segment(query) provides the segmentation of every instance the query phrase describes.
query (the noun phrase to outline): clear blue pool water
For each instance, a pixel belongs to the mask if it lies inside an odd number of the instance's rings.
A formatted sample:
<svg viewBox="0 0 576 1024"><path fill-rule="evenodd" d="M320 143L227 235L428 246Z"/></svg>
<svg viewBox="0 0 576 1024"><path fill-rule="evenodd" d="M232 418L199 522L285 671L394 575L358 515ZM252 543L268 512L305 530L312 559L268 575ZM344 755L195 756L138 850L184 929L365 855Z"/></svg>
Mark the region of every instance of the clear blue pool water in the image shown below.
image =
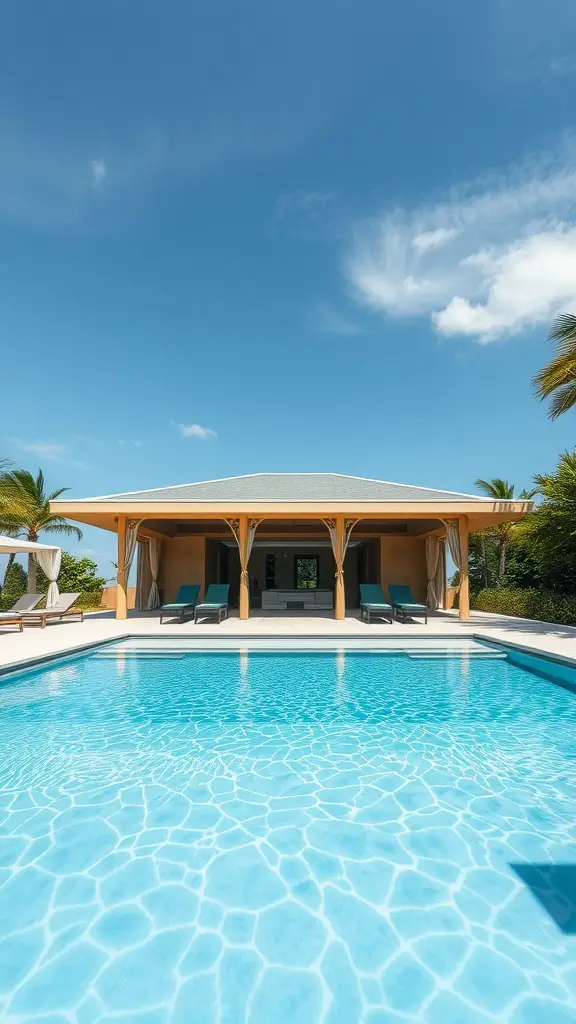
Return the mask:
<svg viewBox="0 0 576 1024"><path fill-rule="evenodd" d="M399 1024L404 1021L431 1024L565 1024L576 1021L576 694L511 661L460 657L414 660L402 653L202 653L142 657L106 650L0 680L0 1019L8 1021L165 1024Z"/></svg>

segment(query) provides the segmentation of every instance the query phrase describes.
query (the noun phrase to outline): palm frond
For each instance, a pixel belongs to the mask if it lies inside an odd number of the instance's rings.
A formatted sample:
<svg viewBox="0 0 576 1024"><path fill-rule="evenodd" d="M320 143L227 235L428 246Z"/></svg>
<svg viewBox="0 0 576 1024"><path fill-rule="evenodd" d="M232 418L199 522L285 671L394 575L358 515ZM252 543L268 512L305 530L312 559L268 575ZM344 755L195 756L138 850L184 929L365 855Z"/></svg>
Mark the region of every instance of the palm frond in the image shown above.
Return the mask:
<svg viewBox="0 0 576 1024"><path fill-rule="evenodd" d="M80 540L82 539L83 534L80 528L65 522L48 522L47 524L41 527L42 531L48 533L60 533L69 536L73 536Z"/></svg>
<svg viewBox="0 0 576 1024"><path fill-rule="evenodd" d="M477 479L474 484L479 490L487 496L499 500L511 500L514 496L514 485L509 484L508 482L499 478L494 478L489 481L482 479Z"/></svg>
<svg viewBox="0 0 576 1024"><path fill-rule="evenodd" d="M551 341L558 343L559 351L567 351L568 348L572 349L576 344L576 315L569 313L561 313L554 320L550 328L548 336Z"/></svg>
<svg viewBox="0 0 576 1024"><path fill-rule="evenodd" d="M532 382L538 397L542 400L552 397L548 412L549 418L555 419L576 405L576 315L569 313L562 313L556 317L549 331L549 339L555 343L556 353L553 359L534 375Z"/></svg>

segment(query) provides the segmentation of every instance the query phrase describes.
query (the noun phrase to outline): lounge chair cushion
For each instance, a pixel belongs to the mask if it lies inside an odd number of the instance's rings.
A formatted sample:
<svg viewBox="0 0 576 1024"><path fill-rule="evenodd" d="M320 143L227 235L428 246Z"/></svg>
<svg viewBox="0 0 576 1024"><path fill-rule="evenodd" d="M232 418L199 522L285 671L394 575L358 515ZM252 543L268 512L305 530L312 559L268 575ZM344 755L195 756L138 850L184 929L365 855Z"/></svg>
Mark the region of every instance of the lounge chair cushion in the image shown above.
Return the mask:
<svg viewBox="0 0 576 1024"><path fill-rule="evenodd" d="M418 609L426 610L426 605L415 601L411 592L411 588L407 585L397 585L391 584L388 589L391 601L394 607L404 608L413 610Z"/></svg>
<svg viewBox="0 0 576 1024"><path fill-rule="evenodd" d="M391 607L385 599L385 596L379 584L360 584L361 607L371 607L375 608L379 607L389 609Z"/></svg>
<svg viewBox="0 0 576 1024"><path fill-rule="evenodd" d="M60 593L58 604L50 608L44 609L38 609L27 612L17 613L22 615L24 619L29 618L34 619L40 617L57 617L64 616L71 613L71 609L75 602L80 596L80 592L75 593Z"/></svg>

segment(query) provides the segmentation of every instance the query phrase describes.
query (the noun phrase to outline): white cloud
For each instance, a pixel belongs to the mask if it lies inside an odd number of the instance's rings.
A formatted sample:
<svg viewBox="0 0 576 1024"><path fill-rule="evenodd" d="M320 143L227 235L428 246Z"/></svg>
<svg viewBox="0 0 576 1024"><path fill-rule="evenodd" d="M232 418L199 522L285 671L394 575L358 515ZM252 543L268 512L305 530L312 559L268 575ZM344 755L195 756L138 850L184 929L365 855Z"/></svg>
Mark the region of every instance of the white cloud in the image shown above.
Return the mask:
<svg viewBox="0 0 576 1024"><path fill-rule="evenodd" d="M416 236L413 240L413 247L419 252L423 253L431 249L439 248L457 236L459 232L456 228L440 228L430 231L426 231Z"/></svg>
<svg viewBox="0 0 576 1024"><path fill-rule="evenodd" d="M30 454L42 460L61 463L71 468L88 469L87 464L74 458L66 444L43 440L38 440L31 442L27 442L13 437L12 441L14 445L22 451Z"/></svg>
<svg viewBox="0 0 576 1024"><path fill-rule="evenodd" d="M33 454L49 461L61 461L66 457L67 451L66 446L57 443L45 441L24 442L14 438L14 442L20 450Z"/></svg>
<svg viewBox="0 0 576 1024"><path fill-rule="evenodd" d="M384 212L380 217L357 223L344 268L356 298L364 305L393 316L426 316L441 334L467 335L484 343L547 322L558 310L576 306L576 177L573 154L567 153L554 165L545 162L515 169L496 183L471 186L457 190L443 203Z"/></svg>
<svg viewBox="0 0 576 1024"><path fill-rule="evenodd" d="M90 167L92 184L95 189L101 189L108 174L108 169L104 160L100 158L101 159L94 159L90 161Z"/></svg>
<svg viewBox="0 0 576 1024"><path fill-rule="evenodd" d="M180 423L176 425L184 438L194 438L204 440L217 436L216 432L209 428L196 423L188 425Z"/></svg>
<svg viewBox="0 0 576 1024"><path fill-rule="evenodd" d="M365 333L363 327L327 303L319 303L312 311L310 318L310 325L312 329L322 332L345 336L350 336Z"/></svg>

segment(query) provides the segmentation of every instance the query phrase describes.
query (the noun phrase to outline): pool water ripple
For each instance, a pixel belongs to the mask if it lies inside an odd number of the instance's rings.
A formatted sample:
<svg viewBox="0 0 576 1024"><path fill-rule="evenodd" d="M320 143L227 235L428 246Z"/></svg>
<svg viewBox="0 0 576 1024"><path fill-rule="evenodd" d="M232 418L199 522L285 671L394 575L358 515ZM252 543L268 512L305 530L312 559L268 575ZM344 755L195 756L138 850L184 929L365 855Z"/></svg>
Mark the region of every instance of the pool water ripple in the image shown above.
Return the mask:
<svg viewBox="0 0 576 1024"><path fill-rule="evenodd" d="M576 896L557 887L554 875L543 901L536 899L515 865L576 865L574 694L506 660L477 662L468 658L416 662L402 655L306 654L197 654L174 660L89 656L6 679L0 687L1 768L0 773L0 1015L5 1021L236 1024L393 1024L400 1021L439 1024L575 1022L576 1013Z"/></svg>

